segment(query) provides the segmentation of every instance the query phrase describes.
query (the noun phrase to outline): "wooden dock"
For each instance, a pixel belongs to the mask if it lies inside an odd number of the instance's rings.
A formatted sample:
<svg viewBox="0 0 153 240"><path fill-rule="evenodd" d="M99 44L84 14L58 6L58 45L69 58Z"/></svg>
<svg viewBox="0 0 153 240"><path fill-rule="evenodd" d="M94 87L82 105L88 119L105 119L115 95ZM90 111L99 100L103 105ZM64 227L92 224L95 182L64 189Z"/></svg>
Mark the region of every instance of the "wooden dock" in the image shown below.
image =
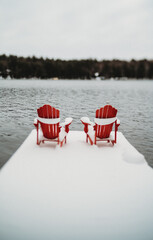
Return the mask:
<svg viewBox="0 0 153 240"><path fill-rule="evenodd" d="M0 172L0 240L71 240L75 239L80 240L130 240L148 240L153 239L153 230L152 226L153 218L153 169L149 167L144 158L125 138L121 132L118 133L118 139L117 143L114 147L110 144L100 143L96 146L91 146L85 142L85 136L84 132L74 131L69 132L66 145L61 148L55 143L47 143L36 146L36 132L34 129L21 146L5 165Z"/></svg>

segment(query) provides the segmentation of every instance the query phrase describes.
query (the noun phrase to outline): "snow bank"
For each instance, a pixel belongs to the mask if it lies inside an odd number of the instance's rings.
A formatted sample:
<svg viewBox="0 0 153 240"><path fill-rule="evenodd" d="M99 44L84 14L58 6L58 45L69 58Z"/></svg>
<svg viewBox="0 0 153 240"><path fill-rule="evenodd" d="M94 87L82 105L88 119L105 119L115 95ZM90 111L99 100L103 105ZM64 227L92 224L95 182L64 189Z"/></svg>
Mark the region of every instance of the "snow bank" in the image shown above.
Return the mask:
<svg viewBox="0 0 153 240"><path fill-rule="evenodd" d="M136 149L131 146L121 133L118 134L118 142L113 148L111 144L100 143L96 146L91 146L85 142L86 137L83 132L77 132L70 131L67 137L67 144L61 148L55 143L46 143L39 146L35 145L36 139L36 131L33 130L24 143L17 151L7 163L0 172L0 239L5 240L27 240L72 239L81 239L128 240L140 240L153 239L153 231L152 227L153 215L152 207L153 199L153 170L149 167L144 158Z"/></svg>

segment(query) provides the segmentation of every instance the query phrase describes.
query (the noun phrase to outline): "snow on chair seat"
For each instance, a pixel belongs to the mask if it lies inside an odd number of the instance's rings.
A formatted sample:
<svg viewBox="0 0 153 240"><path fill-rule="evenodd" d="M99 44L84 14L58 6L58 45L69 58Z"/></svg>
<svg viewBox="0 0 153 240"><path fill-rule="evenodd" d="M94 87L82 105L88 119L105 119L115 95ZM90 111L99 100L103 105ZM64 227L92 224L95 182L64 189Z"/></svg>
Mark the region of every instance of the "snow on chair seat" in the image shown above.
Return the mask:
<svg viewBox="0 0 153 240"><path fill-rule="evenodd" d="M105 105L104 107L96 110L96 115L94 121L92 123L88 117L83 117L82 116L81 121L84 125L84 131L86 134L86 142L90 141L91 145L96 144L98 140L99 141L103 141L112 142L113 146L117 141L117 131L120 124L120 122L117 118L116 116L117 114L117 109L114 108L110 105ZM113 137L111 133L112 131L113 125L115 125L115 136Z"/></svg>
<svg viewBox="0 0 153 240"><path fill-rule="evenodd" d="M45 105L37 109L38 117L34 119L34 124L36 128L37 132L37 142L38 146L41 142L43 143L46 141L54 141L61 145L62 146L65 139L65 144L66 142L66 138L69 131L69 126L72 122L73 119L71 118L66 118L64 123L61 123L60 125L60 120L59 115L60 117L60 111L57 109L49 105ZM42 133L43 137L40 141L39 132L40 130Z"/></svg>

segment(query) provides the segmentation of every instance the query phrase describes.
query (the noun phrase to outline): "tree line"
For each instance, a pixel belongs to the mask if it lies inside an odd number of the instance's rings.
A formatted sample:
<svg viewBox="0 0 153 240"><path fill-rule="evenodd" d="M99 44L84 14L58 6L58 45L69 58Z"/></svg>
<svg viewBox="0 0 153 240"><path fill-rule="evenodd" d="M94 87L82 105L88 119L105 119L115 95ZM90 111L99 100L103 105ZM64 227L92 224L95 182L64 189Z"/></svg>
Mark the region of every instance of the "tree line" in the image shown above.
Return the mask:
<svg viewBox="0 0 153 240"><path fill-rule="evenodd" d="M4 55L0 55L0 75L3 79L8 77L17 79L24 78L33 78L48 79L52 78L67 79L91 79L97 77L104 79L113 78L124 78L149 79L153 79L153 60L145 60L147 59L140 60L136 60L132 59L131 61L117 60L118 59L111 60L107 60L97 61L96 59L76 60L66 60L54 59L30 57L19 57L12 55L7 56L3 54Z"/></svg>

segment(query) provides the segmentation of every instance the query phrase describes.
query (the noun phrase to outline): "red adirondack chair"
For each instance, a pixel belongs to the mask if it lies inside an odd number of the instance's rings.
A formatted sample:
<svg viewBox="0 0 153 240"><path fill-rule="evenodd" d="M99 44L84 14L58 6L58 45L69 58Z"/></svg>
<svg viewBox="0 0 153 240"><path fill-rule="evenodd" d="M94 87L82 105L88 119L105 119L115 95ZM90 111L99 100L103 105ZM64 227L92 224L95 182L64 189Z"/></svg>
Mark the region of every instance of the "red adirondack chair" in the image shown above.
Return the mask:
<svg viewBox="0 0 153 240"><path fill-rule="evenodd" d="M95 119L94 118L94 123L90 121L91 120L87 117L83 117L82 116L81 121L84 125L84 131L86 134L86 142L90 141L91 145L96 144L98 140L99 141L105 141L110 142L114 145L117 141L117 131L120 124L120 122L117 118L116 116L117 114L117 109L113 108L111 105L107 105L102 108L96 110ZM114 138L111 133L112 131L113 125L115 125L115 134Z"/></svg>
<svg viewBox="0 0 153 240"><path fill-rule="evenodd" d="M45 105L37 109L38 116L34 121L34 126L36 127L37 133L37 142L38 146L41 142L43 143L46 141L54 141L61 145L62 146L65 139L65 144L66 142L66 138L69 131L69 126L71 123L73 119L71 118L66 118L64 123L61 123L60 125L60 111L57 109L49 105ZM38 135L42 135L41 137Z"/></svg>

